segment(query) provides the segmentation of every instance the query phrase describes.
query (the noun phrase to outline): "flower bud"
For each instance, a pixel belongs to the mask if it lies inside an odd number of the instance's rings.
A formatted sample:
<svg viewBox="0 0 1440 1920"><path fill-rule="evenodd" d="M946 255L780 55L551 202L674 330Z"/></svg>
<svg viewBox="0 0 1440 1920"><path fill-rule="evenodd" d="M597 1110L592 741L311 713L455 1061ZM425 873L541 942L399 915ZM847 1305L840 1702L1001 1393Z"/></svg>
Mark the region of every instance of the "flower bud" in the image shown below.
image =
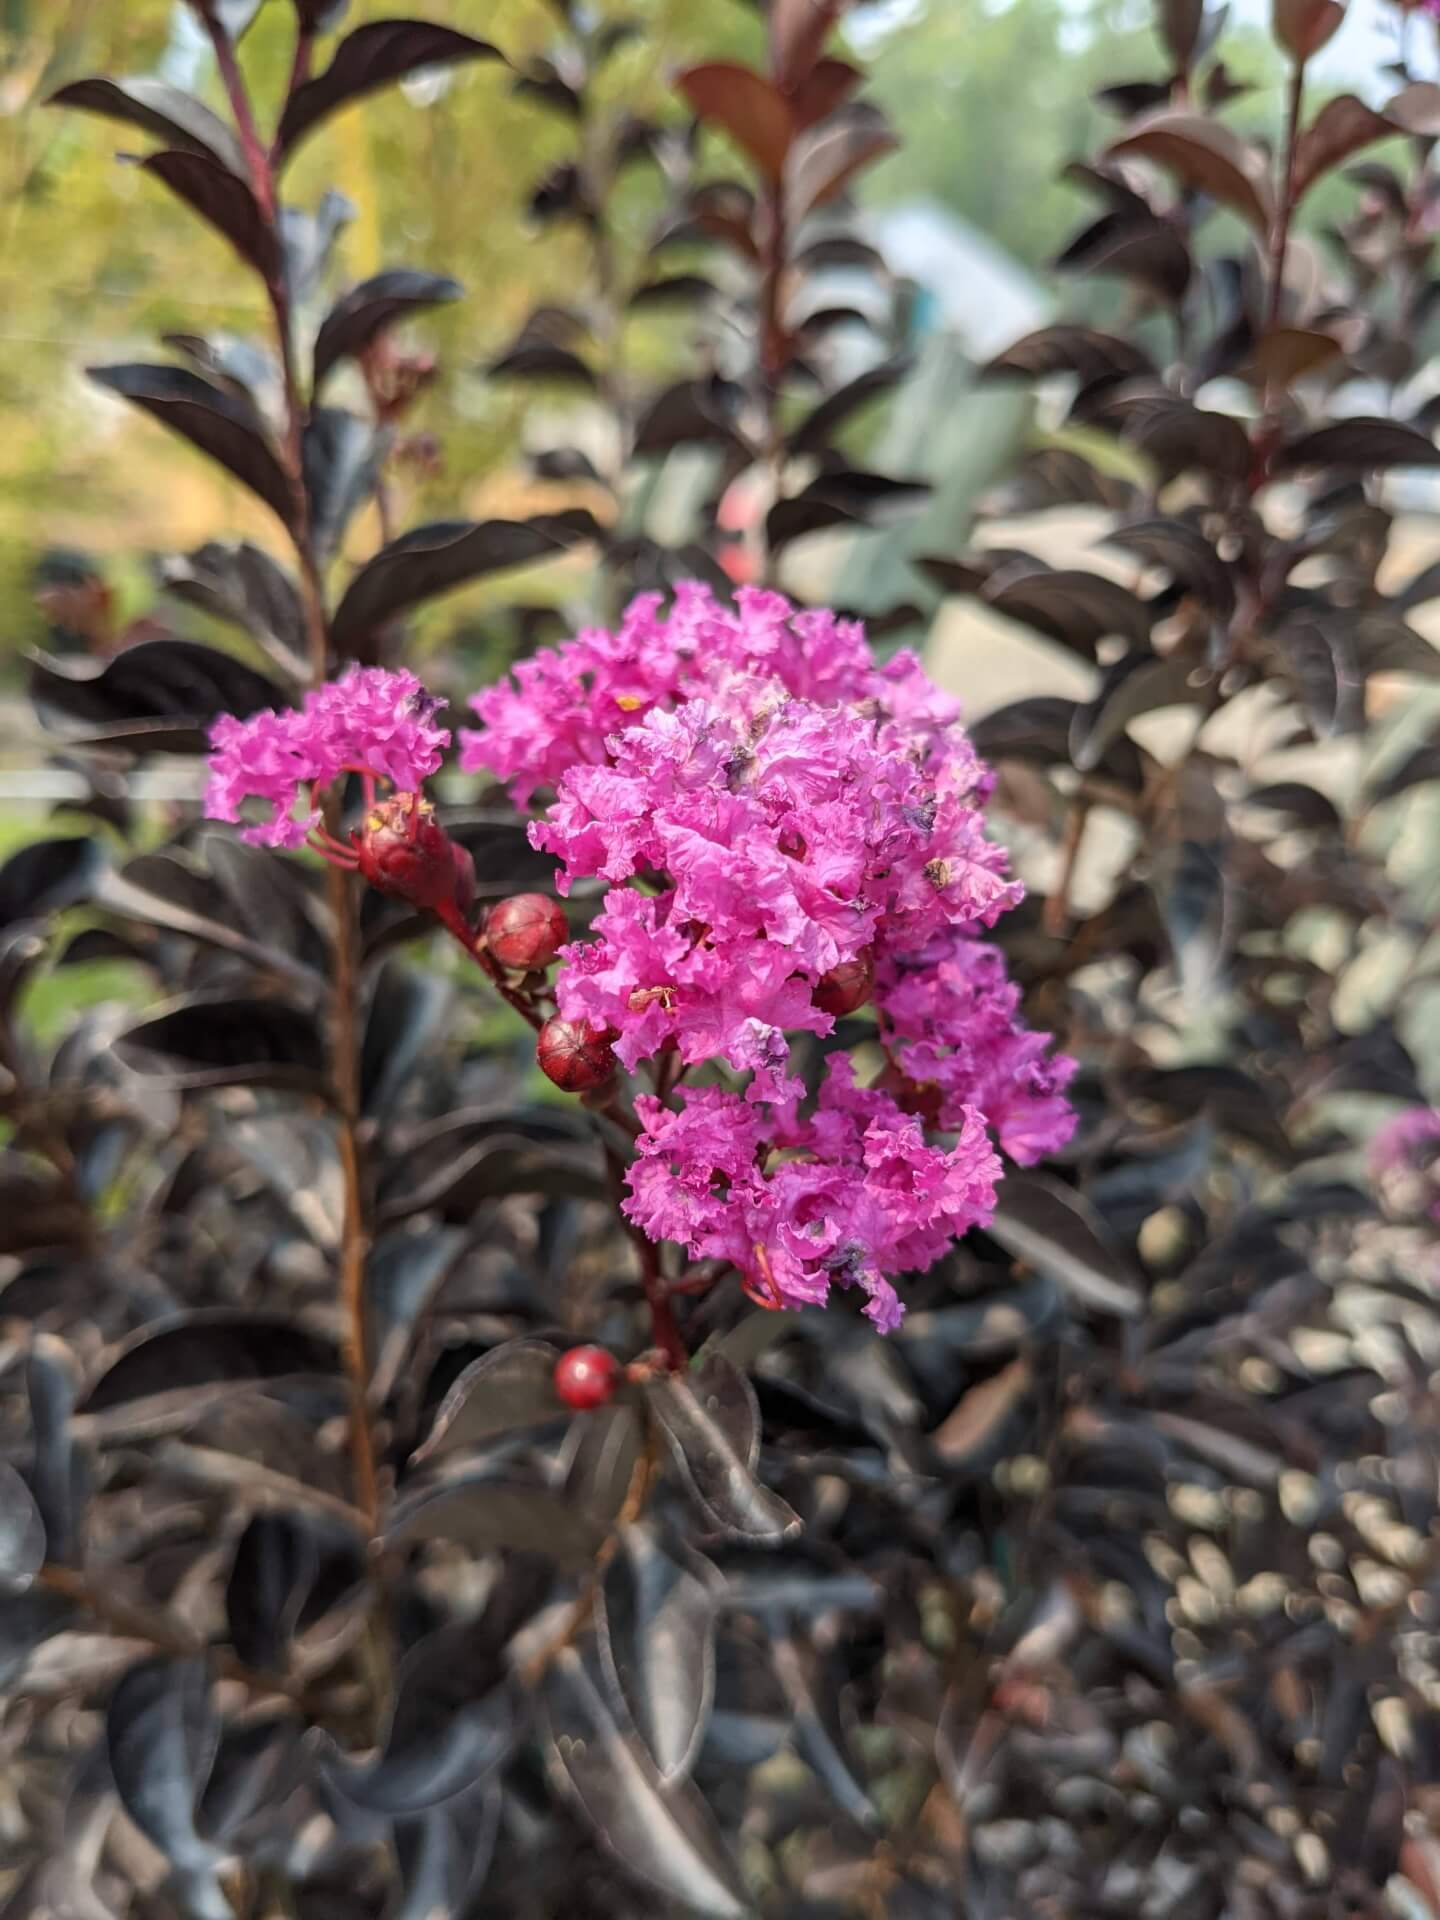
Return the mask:
<svg viewBox="0 0 1440 1920"><path fill-rule="evenodd" d="M556 1085L569 1092L582 1092L602 1085L615 1074L615 1058L609 1042L603 1033L584 1022L568 1020L556 1014L546 1021L539 1033L536 1058L542 1070Z"/></svg>
<svg viewBox="0 0 1440 1920"><path fill-rule="evenodd" d="M855 1011L870 999L874 982L873 949L867 948L851 959L842 962L823 976L813 990L813 1002L818 1009L837 1018Z"/></svg>
<svg viewBox="0 0 1440 1920"><path fill-rule="evenodd" d="M554 1369L554 1384L559 1398L568 1406L577 1411L593 1410L608 1403L614 1394L618 1372L617 1361L606 1349L592 1345L583 1345L571 1349L561 1356Z"/></svg>
<svg viewBox="0 0 1440 1920"><path fill-rule="evenodd" d="M528 970L543 970L552 963L559 948L569 939L569 928L565 914L558 902L540 893L525 893L508 897L497 904L488 915L485 925L485 939L491 955L505 967Z"/></svg>
<svg viewBox="0 0 1440 1920"><path fill-rule="evenodd" d="M435 912L450 908L467 914L474 898L475 880L473 861L467 850L451 839L435 819L432 806L414 795L398 795L375 806L353 840L363 878L378 891L402 899L419 908Z"/></svg>

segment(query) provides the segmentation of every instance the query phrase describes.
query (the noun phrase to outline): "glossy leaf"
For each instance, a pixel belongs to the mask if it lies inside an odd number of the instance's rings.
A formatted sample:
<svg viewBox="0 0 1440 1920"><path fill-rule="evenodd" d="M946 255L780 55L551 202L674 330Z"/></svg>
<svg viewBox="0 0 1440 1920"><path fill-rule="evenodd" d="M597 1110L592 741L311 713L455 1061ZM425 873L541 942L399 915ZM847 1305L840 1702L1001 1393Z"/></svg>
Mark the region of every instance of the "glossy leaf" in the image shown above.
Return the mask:
<svg viewBox="0 0 1440 1920"><path fill-rule="evenodd" d="M480 1475L447 1481L428 1493L420 1492L400 1508L386 1537L388 1545L397 1549L430 1539L448 1540L475 1554L504 1550L539 1554L552 1560L563 1569L581 1571L590 1568L605 1536L605 1526L546 1488Z"/></svg>
<svg viewBox="0 0 1440 1920"><path fill-rule="evenodd" d="M104 865L103 851L96 842L82 837L36 840L14 852L0 867L0 927L9 927L30 919L38 919L89 897Z"/></svg>
<svg viewBox="0 0 1440 1920"><path fill-rule="evenodd" d="M347 291L328 312L316 338L313 357L313 384L317 391L340 360L357 357L392 328L416 314L459 300L464 292L459 282L448 276L407 269L391 269L370 278Z"/></svg>
<svg viewBox="0 0 1440 1920"><path fill-rule="evenodd" d="M1272 17L1277 40L1295 60L1306 61L1328 43L1343 23L1346 15L1345 0L1273 0Z"/></svg>
<svg viewBox="0 0 1440 1920"><path fill-rule="evenodd" d="M266 1085L313 1093L324 1090L325 1055L322 1039L314 1015L281 999L249 999L227 994L190 996L126 1030L117 1041L118 1050L142 1072L160 1076L175 1087L198 1089L240 1085Z"/></svg>
<svg viewBox="0 0 1440 1920"><path fill-rule="evenodd" d="M1088 707L1077 710L1071 725L1070 755L1078 771L1087 772L1098 766L1112 743L1122 736L1130 721L1158 709L1176 705L1201 703L1206 695L1203 684L1197 683L1183 661L1138 652L1125 655L1104 672L1099 693Z"/></svg>
<svg viewBox="0 0 1440 1920"><path fill-rule="evenodd" d="M151 133L175 147L210 158L242 180L246 176L245 159L237 137L219 116L182 89L150 77L116 79L93 77L72 82L51 96L47 104L83 110Z"/></svg>
<svg viewBox="0 0 1440 1920"><path fill-rule="evenodd" d="M414 1815L470 1790L492 1773L508 1753L515 1736L513 1704L499 1677L498 1648L485 1645L482 1622L440 1629L411 1650L397 1672L395 1703L381 1752L369 1764L332 1764L329 1776L354 1805L392 1817Z"/></svg>
<svg viewBox="0 0 1440 1920"><path fill-rule="evenodd" d="M171 150L151 156L142 163L143 170L161 181L176 197L230 243L241 260L263 276L273 273L277 259L273 230L265 220L247 182L209 155Z"/></svg>
<svg viewBox="0 0 1440 1920"><path fill-rule="evenodd" d="M607 1680L644 1741L663 1784L668 1784L688 1774L708 1715L714 1688L714 1623L718 1584L706 1562L695 1568L672 1557L652 1524L639 1521L622 1529L597 1598L597 1640Z"/></svg>
<svg viewBox="0 0 1440 1920"><path fill-rule="evenodd" d="M424 1445L413 1456L414 1465L477 1444L501 1432L561 1418L565 1411L555 1391L554 1372L559 1350L549 1342L531 1338L507 1341L467 1367L440 1403Z"/></svg>
<svg viewBox="0 0 1440 1920"><path fill-rule="evenodd" d="M221 712L243 717L286 703L277 684L227 653L187 640L159 639L139 643L105 662L34 656L30 674L30 695L46 724L113 745L183 753L204 752L211 724Z"/></svg>
<svg viewBox="0 0 1440 1920"><path fill-rule="evenodd" d="M796 132L792 112L781 90L753 69L729 62L715 62L690 68L678 76L676 86L697 116L722 127L770 181L779 182Z"/></svg>
<svg viewBox="0 0 1440 1920"><path fill-rule="evenodd" d="M339 1361L335 1344L281 1315L257 1313L235 1308L219 1307L196 1310L139 1330L112 1353L79 1405L83 1414L102 1413L157 1394L224 1384L333 1373Z"/></svg>
<svg viewBox="0 0 1440 1920"><path fill-rule="evenodd" d="M1367 417L1352 417L1311 431L1285 444L1271 460L1272 472L1283 474L1314 467L1377 469L1405 466L1440 466L1440 450L1430 438L1396 421Z"/></svg>
<svg viewBox="0 0 1440 1920"><path fill-rule="evenodd" d="M896 149L898 142L886 119L876 108L863 104L853 104L800 136L786 170L787 216L797 221L837 198L858 174Z"/></svg>
<svg viewBox="0 0 1440 1920"><path fill-rule="evenodd" d="M46 1528L39 1509L24 1479L9 1463L0 1462L0 1593L22 1593L31 1583L46 1559Z"/></svg>
<svg viewBox="0 0 1440 1920"><path fill-rule="evenodd" d="M277 141L277 157L283 165L303 140L336 111L378 89L424 69L502 58L496 47L452 28L413 19L376 20L358 27L339 44L328 67L293 93L282 115Z"/></svg>
<svg viewBox="0 0 1440 1920"><path fill-rule="evenodd" d="M89 369L90 378L147 413L221 465L264 502L288 528L294 521L295 497L291 483L256 411L231 394L180 368L134 363Z"/></svg>
<svg viewBox="0 0 1440 1920"><path fill-rule="evenodd" d="M106 1737L112 1775L126 1812L148 1839L182 1872L208 1872L220 1855L195 1830L195 1808L213 1762L219 1729L210 1703L208 1678L203 1660L147 1659L130 1670L113 1693L106 1718Z"/></svg>
<svg viewBox="0 0 1440 1920"><path fill-rule="evenodd" d="M1143 1298L1128 1258L1112 1242L1098 1218L1079 1195L1048 1174L1010 1170L999 1186L995 1219L986 1231L1014 1257L1053 1279L1083 1305L1100 1312L1131 1316L1139 1312Z"/></svg>
<svg viewBox="0 0 1440 1920"><path fill-rule="evenodd" d="M719 1353L712 1353L684 1376L666 1376L653 1383L646 1394L650 1410L686 1486L708 1524L722 1532L758 1541L779 1541L799 1531L800 1521L789 1507L754 1478L759 1448L759 1419L752 1388L734 1366Z"/></svg>
<svg viewBox="0 0 1440 1920"><path fill-rule="evenodd" d="M686 1782L665 1787L641 1743L618 1724L594 1678L575 1649L566 1648L550 1663L542 1703L547 1767L558 1784L573 1798L602 1845L635 1877L711 1920L743 1920L749 1909L703 1801Z"/></svg>
<svg viewBox="0 0 1440 1920"><path fill-rule="evenodd" d="M159 563L160 579L166 590L187 604L241 629L273 656L287 673L297 677L307 671L305 616L295 581L268 553L246 542L230 546L214 541L186 555L170 556ZM227 704L223 710L242 714L252 710ZM123 658L128 659L136 650L131 648ZM279 697L272 692L270 705Z"/></svg>
<svg viewBox="0 0 1440 1920"><path fill-rule="evenodd" d="M331 630L338 650L349 653L392 619L430 599L476 579L564 552L571 543L567 521L543 517L530 521L442 522L418 528L388 544L358 572L339 604Z"/></svg>
<svg viewBox="0 0 1440 1920"><path fill-rule="evenodd" d="M1267 234L1273 214L1273 192L1261 154L1225 126L1187 110L1167 107L1134 123L1110 149L1111 155L1144 157L1177 177L1186 186L1197 189L1238 212L1261 236Z"/></svg>
<svg viewBox="0 0 1440 1920"><path fill-rule="evenodd" d="M1296 148L1292 191L1299 200L1321 177L1376 141L1394 136L1396 124L1370 108L1352 94L1341 94L1325 102L1309 127L1302 134Z"/></svg>

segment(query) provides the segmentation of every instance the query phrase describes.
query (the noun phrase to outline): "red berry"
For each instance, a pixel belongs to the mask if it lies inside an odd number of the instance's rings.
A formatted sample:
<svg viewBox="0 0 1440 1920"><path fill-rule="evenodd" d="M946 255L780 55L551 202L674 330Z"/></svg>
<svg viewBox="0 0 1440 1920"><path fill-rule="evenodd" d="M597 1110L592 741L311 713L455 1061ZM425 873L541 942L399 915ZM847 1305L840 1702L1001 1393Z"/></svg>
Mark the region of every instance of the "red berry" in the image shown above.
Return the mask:
<svg viewBox="0 0 1440 1920"><path fill-rule="evenodd" d="M474 898L474 865L468 850L453 841L435 819L432 806L413 795L398 795L373 807L360 832L353 839L362 876L380 892L404 899L415 906L433 912L452 906L466 914Z"/></svg>
<svg viewBox="0 0 1440 1920"><path fill-rule="evenodd" d="M580 1092L600 1086L611 1078L615 1070L615 1058L609 1042L603 1033L584 1022L571 1021L556 1015L546 1021L538 1036L537 1059L542 1070L556 1085L569 1092Z"/></svg>
<svg viewBox="0 0 1440 1920"><path fill-rule="evenodd" d="M557 1362L554 1373L554 1382L558 1396L566 1405L578 1411L589 1411L604 1405L613 1397L619 1370L615 1358L605 1349L592 1345L582 1345L567 1351Z"/></svg>
<svg viewBox="0 0 1440 1920"><path fill-rule="evenodd" d="M485 935L489 951L504 966L517 969L545 969L552 963L558 950L569 939L569 929L565 914L559 903L539 893L526 893L505 898L493 908L486 920Z"/></svg>
<svg viewBox="0 0 1440 1920"><path fill-rule="evenodd" d="M850 960L841 963L823 976L814 989L813 1002L821 1011L838 1017L854 1012L871 998L874 980L873 950L867 948Z"/></svg>

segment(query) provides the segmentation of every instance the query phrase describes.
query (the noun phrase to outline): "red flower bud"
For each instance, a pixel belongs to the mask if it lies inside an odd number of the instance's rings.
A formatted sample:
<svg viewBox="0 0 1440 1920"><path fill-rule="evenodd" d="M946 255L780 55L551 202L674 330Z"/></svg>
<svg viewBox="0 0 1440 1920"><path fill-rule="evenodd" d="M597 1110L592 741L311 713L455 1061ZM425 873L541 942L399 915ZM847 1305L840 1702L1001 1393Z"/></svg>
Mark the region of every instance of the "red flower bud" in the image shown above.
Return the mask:
<svg viewBox="0 0 1440 1920"><path fill-rule="evenodd" d="M872 949L866 948L852 959L841 963L823 976L813 989L813 1002L818 1009L837 1018L853 1012L866 1003L871 996L874 980L874 962Z"/></svg>
<svg viewBox="0 0 1440 1920"><path fill-rule="evenodd" d="M559 1399L576 1411L589 1411L604 1405L613 1397L619 1370L615 1358L605 1349L592 1345L583 1345L571 1349L561 1356L554 1369L554 1383Z"/></svg>
<svg viewBox="0 0 1440 1920"><path fill-rule="evenodd" d="M569 939L569 928L564 911L557 902L542 894L526 893L505 898L495 906L485 921L485 937L490 953L505 967L541 971L552 963L559 948Z"/></svg>
<svg viewBox="0 0 1440 1920"><path fill-rule="evenodd" d="M612 1049L604 1034L584 1022L571 1021L556 1015L546 1021L539 1033L536 1058L542 1070L556 1085L569 1092L580 1092L600 1086L613 1076L616 1062Z"/></svg>
<svg viewBox="0 0 1440 1920"><path fill-rule="evenodd" d="M451 839L435 820L432 806L414 795L398 795L373 807L359 833L353 836L361 874L377 890L429 911L457 908L464 916L473 902L475 887L474 862L467 850Z"/></svg>

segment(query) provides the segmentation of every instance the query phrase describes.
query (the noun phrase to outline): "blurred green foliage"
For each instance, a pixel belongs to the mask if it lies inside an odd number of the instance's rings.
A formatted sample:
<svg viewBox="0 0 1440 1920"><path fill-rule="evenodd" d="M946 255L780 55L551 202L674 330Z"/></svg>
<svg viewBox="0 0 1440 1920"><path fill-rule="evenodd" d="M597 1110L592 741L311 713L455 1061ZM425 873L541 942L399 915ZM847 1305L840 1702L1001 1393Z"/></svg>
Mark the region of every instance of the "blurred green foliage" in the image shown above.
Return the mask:
<svg viewBox="0 0 1440 1920"><path fill-rule="evenodd" d="M38 555L57 546L96 553L124 611L141 612L152 591L138 553L190 546L221 533L273 540L263 512L197 457L82 379L87 362L160 357L165 332L264 331L253 283L217 238L182 214L157 182L116 160L116 149L149 144L88 115L45 111L45 96L84 73L158 73L217 97L208 47L184 0L0 0L0 546L1 676L21 645L46 635L28 588ZM551 404L543 386L485 382L478 373L540 302L572 303L592 269L588 237L575 222L536 223L527 207L536 182L575 149L576 127L559 111L511 91L512 74L497 62L456 69L432 88L388 91L341 115L306 147L288 182L289 197L308 207L337 179L356 206L336 263L345 280L403 263L455 273L468 297L423 322L444 371L411 423L441 441L441 470L405 480L404 519L535 511L576 502L576 486L533 481L514 460L527 409ZM1042 267L1089 210L1062 165L1103 138L1108 121L1091 96L1106 84L1160 74L1163 60L1142 8L1123 0L1008 0L1008 4L894 0L857 9L851 35L904 141L866 188L878 201L930 200L959 214L1031 266ZM689 59L756 56L763 32L758 9L742 0L605 0L595 11L646 25L605 67L598 110L679 119L668 77ZM414 12L485 35L519 68L553 46L560 16L552 0L417 0ZM614 204L619 279L640 279L661 189L652 168L632 168ZM283 0L269 0L243 49L267 125L289 65L292 13ZM628 365L657 377L693 363L689 320L671 316L632 322L624 345ZM1228 35L1226 55L1239 79L1262 83L1233 110L1238 121L1264 125L1275 114L1274 55L1258 32ZM417 649L468 634L470 665L499 665L479 626L487 594L428 618ZM392 0L354 0L347 25L395 13ZM356 527L356 552L374 546L374 523ZM1331 218L1333 203L1320 193L1312 218Z"/></svg>

